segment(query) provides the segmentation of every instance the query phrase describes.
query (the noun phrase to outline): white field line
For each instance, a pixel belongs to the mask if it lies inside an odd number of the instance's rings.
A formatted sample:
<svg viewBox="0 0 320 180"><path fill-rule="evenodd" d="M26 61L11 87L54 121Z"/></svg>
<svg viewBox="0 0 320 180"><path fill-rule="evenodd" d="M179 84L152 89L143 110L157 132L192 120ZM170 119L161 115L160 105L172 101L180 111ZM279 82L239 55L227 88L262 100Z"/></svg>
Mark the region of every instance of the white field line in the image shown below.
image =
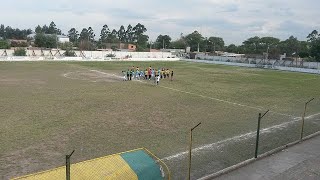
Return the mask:
<svg viewBox="0 0 320 180"><path fill-rule="evenodd" d="M320 78L316 77L317 78L311 78L302 80L302 81L306 81L313 80L320 79Z"/></svg>
<svg viewBox="0 0 320 180"><path fill-rule="evenodd" d="M91 70L89 71L95 72L109 76L117 77L118 78L123 79L123 76L119 76L114 74L107 73L96 70Z"/></svg>
<svg viewBox="0 0 320 180"><path fill-rule="evenodd" d="M76 80L85 80L91 82L98 82L96 81L92 81L87 79L79 78L74 78L69 76L70 74L82 72L80 71L76 71L74 72L70 72L63 74L64 77L69 79Z"/></svg>
<svg viewBox="0 0 320 180"><path fill-rule="evenodd" d="M79 80L76 78L69 77L69 75L76 72L69 72L62 75L65 76L63 77L70 79ZM77 72L78 72L78 71L77 70Z"/></svg>
<svg viewBox="0 0 320 180"><path fill-rule="evenodd" d="M237 106L245 107L248 108L263 111L261 110L265 110L265 108L256 106L257 107L242 104L233 102L220 99L207 96L206 96L199 94L186 91L181 90L168 87L160 85L158 86L160 87L174 91L180 92L196 96L204 98L213 100L230 104ZM280 113L273 111L268 111L271 113L276 114L293 118L299 118L292 115L281 113ZM91 70L91 71L107 75L111 76L120 77L118 78L123 78L123 77L115 75L116 74L111 74L96 70ZM142 83L147 83L139 80L135 80Z"/></svg>
<svg viewBox="0 0 320 180"><path fill-rule="evenodd" d="M69 76L74 73L80 73L84 71L72 71L74 72L69 72L62 75L66 78L76 80L87 80L91 82L98 82L96 81L92 81L88 79L80 78L74 78ZM105 73L103 74L110 77L111 76L123 79L124 78L119 76L112 74ZM93 70L89 70L91 71L96 72L98 71ZM101 72L97 72L99 73L101 74Z"/></svg>
<svg viewBox="0 0 320 180"><path fill-rule="evenodd" d="M249 139L250 138L252 138L256 136L256 131L251 131L251 132L244 134L225 139L214 143L208 144L192 149L192 153L197 153L200 151L206 150L204 151L220 148L232 142L237 142ZM290 125L290 124L294 124L294 123L299 121L302 119L295 119L295 120L287 122L277 125L266 128L260 130L260 133L263 134L270 133L275 131L284 129ZM189 151L185 151L160 159L162 160L166 160L168 161L174 159L181 158L189 153ZM314 114L307 117L304 119L310 119L318 115L320 115L320 113L316 113L318 114Z"/></svg>
<svg viewBox="0 0 320 180"><path fill-rule="evenodd" d="M190 92L185 91L172 88L164 86L159 85L161 86L160 87L168 89L175 91L184 93L189 94L196 96L198 96L204 98L213 100L226 103L238 106L246 107L252 109L258 110L262 111L260 110L265 110L265 108L261 107L255 107L251 106L238 103L228 101L216 98L211 97L198 94ZM269 112L280 115L289 117L294 118L298 118L292 115L281 113L280 113L273 111L269 111Z"/></svg>
<svg viewBox="0 0 320 180"><path fill-rule="evenodd" d="M261 74L251 73L247 73L239 71L234 72L234 70L231 74L231 72L225 74L231 75L242 74L253 75L257 76L261 76ZM197 67L201 70L207 72L215 72L211 70L212 69Z"/></svg>

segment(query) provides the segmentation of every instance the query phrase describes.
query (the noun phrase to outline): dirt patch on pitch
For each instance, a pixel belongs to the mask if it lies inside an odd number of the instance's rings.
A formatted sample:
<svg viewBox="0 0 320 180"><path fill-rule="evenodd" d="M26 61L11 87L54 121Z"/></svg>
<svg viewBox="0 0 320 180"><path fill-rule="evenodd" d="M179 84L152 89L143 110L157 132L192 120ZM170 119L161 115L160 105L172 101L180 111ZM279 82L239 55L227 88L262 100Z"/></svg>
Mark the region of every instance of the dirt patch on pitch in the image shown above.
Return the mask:
<svg viewBox="0 0 320 180"><path fill-rule="evenodd" d="M71 79L88 81L93 82L116 82L123 81L123 78L119 75L114 74L110 73L103 72L103 73L96 71L91 71L87 70L89 71L81 71L69 72L62 75L65 77Z"/></svg>

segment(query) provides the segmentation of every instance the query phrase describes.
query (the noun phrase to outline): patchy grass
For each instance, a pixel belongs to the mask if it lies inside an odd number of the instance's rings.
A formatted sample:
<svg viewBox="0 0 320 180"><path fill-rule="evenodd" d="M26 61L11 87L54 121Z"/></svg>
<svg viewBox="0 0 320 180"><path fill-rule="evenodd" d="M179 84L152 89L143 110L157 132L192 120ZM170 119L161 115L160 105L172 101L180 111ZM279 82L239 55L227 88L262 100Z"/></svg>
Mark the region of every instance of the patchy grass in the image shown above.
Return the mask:
<svg viewBox="0 0 320 180"><path fill-rule="evenodd" d="M187 150L188 142L188 129L199 122L203 122L201 126L195 130L194 147L198 147L250 132L255 130L258 113L269 109L273 111L263 119L262 126L264 128L294 120L294 117L300 117L303 109L304 102L312 97L319 98L308 106L308 115L319 113L320 109L320 79L318 75L214 65L180 62L0 62L0 138L0 172L2 179L30 173L60 166L64 164L64 155L75 149L72 161L76 162L141 147L146 147L162 158ZM223 143L218 147L195 152L195 163L193 167L193 176L198 177L216 170L226 167L250 157L253 152L254 135L240 141L236 138ZM174 70L174 81L164 80L160 81L160 86L156 86L151 82L142 83L136 81L128 82L112 79L107 75L95 73L89 70L97 70L110 74L121 75L121 71L133 65L143 67L166 67ZM282 130L273 130L264 134L262 140L262 152L293 140L298 137L297 123ZM166 160L174 174L175 179L184 178L187 166L186 158L184 157ZM309 119L306 124L307 134L319 130L319 115Z"/></svg>

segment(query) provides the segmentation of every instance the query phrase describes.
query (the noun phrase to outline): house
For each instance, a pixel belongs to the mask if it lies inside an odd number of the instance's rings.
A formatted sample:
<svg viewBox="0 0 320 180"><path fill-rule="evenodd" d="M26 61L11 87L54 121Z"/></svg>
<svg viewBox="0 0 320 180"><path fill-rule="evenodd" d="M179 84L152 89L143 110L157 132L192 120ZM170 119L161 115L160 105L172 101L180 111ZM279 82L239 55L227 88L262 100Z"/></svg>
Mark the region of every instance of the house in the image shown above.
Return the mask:
<svg viewBox="0 0 320 180"><path fill-rule="evenodd" d="M136 51L136 47L137 49L136 45L128 43L105 43L104 45L104 49L113 49L115 51L131 52L132 52Z"/></svg>

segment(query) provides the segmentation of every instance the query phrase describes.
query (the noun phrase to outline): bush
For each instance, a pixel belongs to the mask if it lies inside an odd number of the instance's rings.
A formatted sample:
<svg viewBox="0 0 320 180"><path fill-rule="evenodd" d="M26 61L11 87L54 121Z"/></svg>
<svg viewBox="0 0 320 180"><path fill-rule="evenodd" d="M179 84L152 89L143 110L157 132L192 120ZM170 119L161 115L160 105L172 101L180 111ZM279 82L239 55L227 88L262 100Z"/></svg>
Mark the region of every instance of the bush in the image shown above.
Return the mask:
<svg viewBox="0 0 320 180"><path fill-rule="evenodd" d="M36 46L37 47L52 48L56 48L57 46L57 36L55 35L49 35L41 33L40 34L36 34L35 37L35 42L34 42Z"/></svg>
<svg viewBox="0 0 320 180"><path fill-rule="evenodd" d="M14 56L26 56L26 50L23 48L18 48L14 50Z"/></svg>
<svg viewBox="0 0 320 180"><path fill-rule="evenodd" d="M11 47L27 47L28 45L28 43L27 42L23 42L13 41L11 43Z"/></svg>
<svg viewBox="0 0 320 180"><path fill-rule="evenodd" d="M256 60L253 60L249 63L252 64L256 64Z"/></svg>
<svg viewBox="0 0 320 180"><path fill-rule="evenodd" d="M72 50L73 48L73 43L69 42L64 42L66 43L58 43L58 47L63 50Z"/></svg>
<svg viewBox="0 0 320 180"><path fill-rule="evenodd" d="M76 57L76 53L72 50L68 49L63 53L64 56L69 57Z"/></svg>
<svg viewBox="0 0 320 180"><path fill-rule="evenodd" d="M5 40L0 40L0 49L9 49L10 47L9 43Z"/></svg>
<svg viewBox="0 0 320 180"><path fill-rule="evenodd" d="M116 57L116 55L111 53L109 54L108 54L104 57Z"/></svg>

